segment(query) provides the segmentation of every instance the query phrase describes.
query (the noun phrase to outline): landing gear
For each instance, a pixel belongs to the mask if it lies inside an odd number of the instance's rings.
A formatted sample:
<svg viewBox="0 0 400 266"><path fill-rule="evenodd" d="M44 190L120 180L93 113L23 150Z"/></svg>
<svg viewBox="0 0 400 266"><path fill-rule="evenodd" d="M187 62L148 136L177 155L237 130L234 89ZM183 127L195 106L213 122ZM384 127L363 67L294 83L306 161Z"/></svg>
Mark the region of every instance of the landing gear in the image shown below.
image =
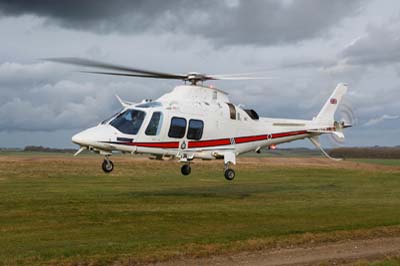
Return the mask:
<svg viewBox="0 0 400 266"><path fill-rule="evenodd" d="M105 173L109 173L113 171L114 167L114 165L112 161L107 157L109 156L106 156L102 164L102 168Z"/></svg>
<svg viewBox="0 0 400 266"><path fill-rule="evenodd" d="M229 168L229 162L228 162L224 164L224 176L226 180L231 181L235 178L235 171L233 169Z"/></svg>
<svg viewBox="0 0 400 266"><path fill-rule="evenodd" d="M235 171L228 166L231 164L236 164L236 155L234 151L226 151L224 154L224 176L226 180L231 181L235 178Z"/></svg>
<svg viewBox="0 0 400 266"><path fill-rule="evenodd" d="M226 180L231 181L235 178L235 171L233 169L227 168L226 170L225 168L224 175Z"/></svg>
<svg viewBox="0 0 400 266"><path fill-rule="evenodd" d="M184 175L189 175L191 172L191 168L189 164L184 164L181 168L181 173Z"/></svg>

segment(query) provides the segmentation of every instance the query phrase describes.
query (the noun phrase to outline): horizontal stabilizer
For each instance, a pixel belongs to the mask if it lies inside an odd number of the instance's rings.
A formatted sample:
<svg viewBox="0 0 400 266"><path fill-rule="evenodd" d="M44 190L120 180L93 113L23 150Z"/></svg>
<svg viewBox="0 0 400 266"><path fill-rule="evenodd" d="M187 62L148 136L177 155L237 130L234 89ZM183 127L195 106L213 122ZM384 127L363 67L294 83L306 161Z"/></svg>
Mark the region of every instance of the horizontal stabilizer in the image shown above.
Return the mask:
<svg viewBox="0 0 400 266"><path fill-rule="evenodd" d="M340 139L344 140L345 136L344 136L343 132L339 131L335 131L323 129L317 129L315 130L307 130L308 133L312 133L325 134L332 134L339 138Z"/></svg>

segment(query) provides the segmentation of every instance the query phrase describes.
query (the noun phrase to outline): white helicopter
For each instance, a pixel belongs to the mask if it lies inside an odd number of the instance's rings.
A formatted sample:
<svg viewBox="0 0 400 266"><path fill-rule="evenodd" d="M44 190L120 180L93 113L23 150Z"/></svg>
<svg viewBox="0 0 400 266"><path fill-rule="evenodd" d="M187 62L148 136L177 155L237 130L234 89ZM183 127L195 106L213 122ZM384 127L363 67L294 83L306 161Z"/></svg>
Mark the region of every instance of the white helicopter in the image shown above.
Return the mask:
<svg viewBox="0 0 400 266"><path fill-rule="evenodd" d="M284 119L261 117L252 109L244 109L230 102L228 94L216 88L204 86L203 81L227 79L231 80L260 79L256 77L233 75L207 75L194 72L186 74L171 74L138 69L77 58L53 58L48 61L98 68L106 71L82 71L88 73L134 77L183 80L185 85L177 86L170 92L155 100L144 100L139 103L124 101L116 96L124 109L97 125L72 136L73 143L80 145L80 149L76 152L75 156L87 149L105 156L101 168L107 173L113 171L114 165L110 158L113 151L135 154L148 154L158 159L173 157L183 163L181 169L182 175L188 175L192 172L190 163L196 158L208 160L215 159L224 159L224 175L227 180L233 180L236 172L229 166L236 163L236 157L241 154L252 151L259 152L263 147L275 148L277 144L308 138L327 157L334 160L341 160L330 157L322 148L319 141L319 136L323 134L332 134L340 140L344 139L343 129L352 126L342 121L334 121L334 115L341 100L348 88L346 84L339 83L316 117L311 120Z"/></svg>

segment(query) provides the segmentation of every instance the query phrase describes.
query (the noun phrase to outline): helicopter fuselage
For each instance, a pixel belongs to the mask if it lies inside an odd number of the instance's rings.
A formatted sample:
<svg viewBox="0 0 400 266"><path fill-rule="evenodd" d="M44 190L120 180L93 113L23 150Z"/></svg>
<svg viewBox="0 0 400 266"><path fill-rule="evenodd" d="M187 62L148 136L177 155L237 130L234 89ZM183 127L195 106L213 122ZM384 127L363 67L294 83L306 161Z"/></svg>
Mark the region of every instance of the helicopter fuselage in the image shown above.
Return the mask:
<svg viewBox="0 0 400 266"><path fill-rule="evenodd" d="M165 157L176 157L185 162L190 161L195 158L206 159L226 158L225 163L236 163L235 159L237 155L252 151L258 151L265 147L273 147L278 144L315 136L334 129L330 123L323 125L320 121L312 120L282 119L259 117L255 110L247 110L233 104L229 101L227 94L217 89L206 87L189 85L191 86L178 86L171 92L154 101L147 101L137 104L125 105L124 109L110 119L103 122L76 135L72 138L73 142L86 148L106 154L115 151L154 155L159 158Z"/></svg>

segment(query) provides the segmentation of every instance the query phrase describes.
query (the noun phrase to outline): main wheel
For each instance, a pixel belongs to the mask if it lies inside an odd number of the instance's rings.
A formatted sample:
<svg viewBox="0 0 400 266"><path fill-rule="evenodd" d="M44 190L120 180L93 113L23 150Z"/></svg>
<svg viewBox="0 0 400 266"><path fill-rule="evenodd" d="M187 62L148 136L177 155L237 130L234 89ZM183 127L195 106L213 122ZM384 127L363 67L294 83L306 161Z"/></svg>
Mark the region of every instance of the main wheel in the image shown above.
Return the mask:
<svg viewBox="0 0 400 266"><path fill-rule="evenodd" d="M191 172L191 168L189 164L186 164L182 166L181 169L181 173L184 175L189 175Z"/></svg>
<svg viewBox="0 0 400 266"><path fill-rule="evenodd" d="M224 173L225 179L229 180L227 181L232 181L235 177L235 171L232 169L228 169L230 168L226 169Z"/></svg>
<svg viewBox="0 0 400 266"><path fill-rule="evenodd" d="M105 173L111 173L109 172L113 171L114 166L112 161L110 160L104 160L102 164L102 168Z"/></svg>

